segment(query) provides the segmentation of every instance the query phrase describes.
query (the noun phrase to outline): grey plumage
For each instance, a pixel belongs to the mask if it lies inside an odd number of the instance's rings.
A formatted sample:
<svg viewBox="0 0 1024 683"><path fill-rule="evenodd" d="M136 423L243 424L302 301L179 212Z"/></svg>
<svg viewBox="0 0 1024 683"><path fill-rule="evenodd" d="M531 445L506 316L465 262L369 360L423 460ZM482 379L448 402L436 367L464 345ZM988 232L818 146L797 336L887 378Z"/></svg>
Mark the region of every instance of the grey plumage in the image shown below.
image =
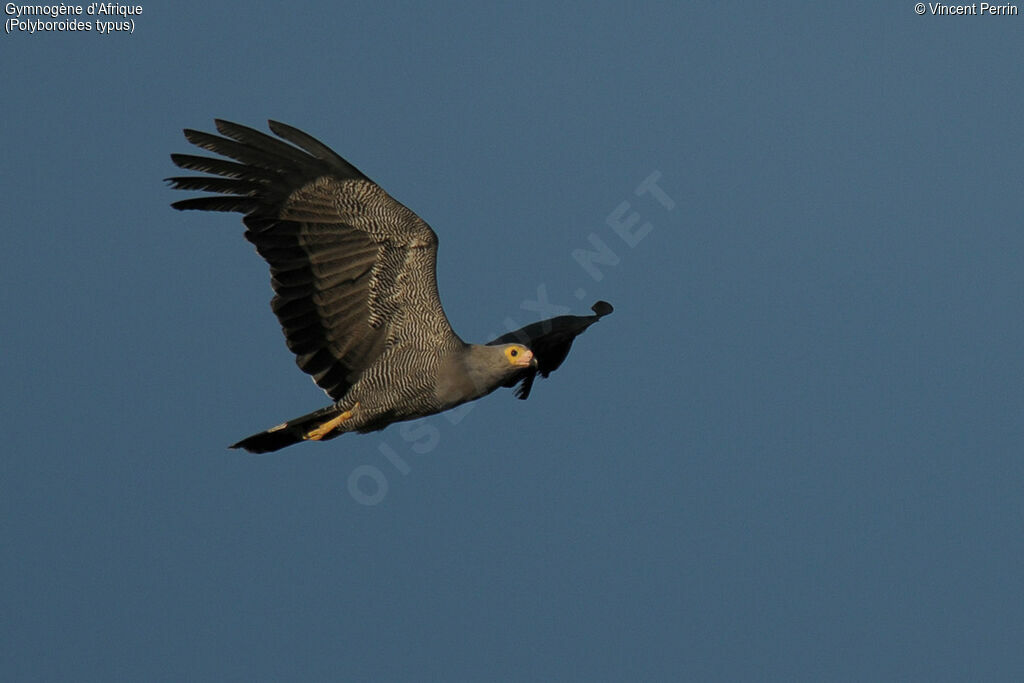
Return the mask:
<svg viewBox="0 0 1024 683"><path fill-rule="evenodd" d="M174 189L210 191L218 194L173 202L176 209L242 212L246 237L269 264L274 295L271 305L297 363L336 403L253 436L233 445L255 452L273 451L299 441L328 439L349 431L371 432L393 422L436 413L527 378L531 385L538 368L544 377L551 371L539 366L527 340L543 345L543 334L486 346L466 344L453 331L441 305L436 284L437 235L426 223L322 143L295 128L271 120L270 128L277 138L238 124L216 120L220 136L186 129L187 141L227 159L181 154L170 155L179 168L213 175L169 177ZM565 358L564 333L547 353L561 354L552 370Z"/></svg>

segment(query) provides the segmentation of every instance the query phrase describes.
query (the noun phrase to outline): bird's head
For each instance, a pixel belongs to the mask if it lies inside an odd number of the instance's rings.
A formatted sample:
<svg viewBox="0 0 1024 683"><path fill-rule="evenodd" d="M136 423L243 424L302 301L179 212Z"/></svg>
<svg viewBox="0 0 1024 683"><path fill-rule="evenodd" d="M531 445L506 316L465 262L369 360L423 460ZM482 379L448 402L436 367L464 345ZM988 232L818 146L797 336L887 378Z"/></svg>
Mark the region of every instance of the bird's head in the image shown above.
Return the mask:
<svg viewBox="0 0 1024 683"><path fill-rule="evenodd" d="M506 383L513 378L520 376L536 368L536 360L532 351L526 346L516 343L495 345L468 345L460 357L460 368L473 387L471 393L476 397L483 395Z"/></svg>
<svg viewBox="0 0 1024 683"><path fill-rule="evenodd" d="M518 369L536 367L537 362L532 351L526 347L520 344L506 344L499 347L502 351L503 357L509 366Z"/></svg>
<svg viewBox="0 0 1024 683"><path fill-rule="evenodd" d="M532 351L522 343L487 345L468 344L446 358L438 370L436 397L441 405L451 406L486 395L500 386L512 386L520 378L536 371L537 361Z"/></svg>

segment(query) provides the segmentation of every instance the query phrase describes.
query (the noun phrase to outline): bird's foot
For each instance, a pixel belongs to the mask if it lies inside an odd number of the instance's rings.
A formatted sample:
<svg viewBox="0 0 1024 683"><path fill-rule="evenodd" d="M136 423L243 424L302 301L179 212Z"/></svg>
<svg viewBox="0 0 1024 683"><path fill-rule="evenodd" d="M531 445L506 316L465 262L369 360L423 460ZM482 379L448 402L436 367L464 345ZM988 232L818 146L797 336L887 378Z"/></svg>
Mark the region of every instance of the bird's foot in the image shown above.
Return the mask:
<svg viewBox="0 0 1024 683"><path fill-rule="evenodd" d="M351 418L354 410L359 406L358 401L352 408L331 419L324 422L304 435L302 440L321 440L346 421Z"/></svg>

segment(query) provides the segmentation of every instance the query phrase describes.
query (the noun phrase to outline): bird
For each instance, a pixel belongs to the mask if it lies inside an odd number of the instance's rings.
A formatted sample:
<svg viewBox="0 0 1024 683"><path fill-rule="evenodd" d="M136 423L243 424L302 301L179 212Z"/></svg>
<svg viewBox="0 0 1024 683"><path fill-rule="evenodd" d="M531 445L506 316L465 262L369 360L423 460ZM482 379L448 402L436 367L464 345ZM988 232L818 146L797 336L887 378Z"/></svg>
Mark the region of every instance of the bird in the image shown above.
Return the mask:
<svg viewBox="0 0 1024 683"><path fill-rule="evenodd" d="M484 344L465 343L454 331L442 307L436 282L437 235L430 226L334 151L309 134L279 121L268 121L271 135L237 123L215 118L216 134L185 128L186 141L216 156L171 153L171 160L179 168L202 174L166 178L172 189L213 193L172 202L174 209L243 213L244 236L269 265L274 295L270 303L297 363L332 400L332 404L243 439L229 447L264 454L306 441L327 441L348 432L369 433L399 422L438 413L482 397L501 387L515 387L518 398L527 399L537 374L546 377L563 363L575 338L613 308L605 301L594 303L592 316L560 316L525 326Z"/></svg>

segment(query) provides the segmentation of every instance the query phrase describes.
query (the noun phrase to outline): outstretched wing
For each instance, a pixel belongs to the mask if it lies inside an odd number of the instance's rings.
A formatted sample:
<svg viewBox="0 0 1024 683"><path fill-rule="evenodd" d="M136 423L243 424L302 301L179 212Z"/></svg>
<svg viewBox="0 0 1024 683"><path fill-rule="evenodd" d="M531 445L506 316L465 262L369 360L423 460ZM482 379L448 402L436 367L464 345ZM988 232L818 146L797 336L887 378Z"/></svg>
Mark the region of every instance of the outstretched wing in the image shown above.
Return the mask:
<svg viewBox="0 0 1024 683"><path fill-rule="evenodd" d="M592 324L613 311L613 307L605 301L598 301L590 308L595 314L590 316L578 316L564 315L531 324L492 340L489 345L512 343L520 343L531 349L537 362L536 368L529 369L511 379L505 386L510 387L519 384L516 393L517 398L524 400L528 398L537 374L546 377L560 366L567 356L575 338L584 332Z"/></svg>
<svg viewBox="0 0 1024 683"><path fill-rule="evenodd" d="M422 347L451 347L462 343L453 332L441 306L436 283L437 236L427 224L321 142L292 127L270 120L270 128L280 139L234 123L216 119L216 127L222 136L185 129L185 138L194 145L232 160L180 154L170 155L178 167L213 175L168 178L174 189L211 191L219 194L182 200L171 205L180 210L238 211L244 214L245 235L270 266L274 296L271 304L298 365L332 398L338 401L385 349L394 344L414 343Z"/></svg>

